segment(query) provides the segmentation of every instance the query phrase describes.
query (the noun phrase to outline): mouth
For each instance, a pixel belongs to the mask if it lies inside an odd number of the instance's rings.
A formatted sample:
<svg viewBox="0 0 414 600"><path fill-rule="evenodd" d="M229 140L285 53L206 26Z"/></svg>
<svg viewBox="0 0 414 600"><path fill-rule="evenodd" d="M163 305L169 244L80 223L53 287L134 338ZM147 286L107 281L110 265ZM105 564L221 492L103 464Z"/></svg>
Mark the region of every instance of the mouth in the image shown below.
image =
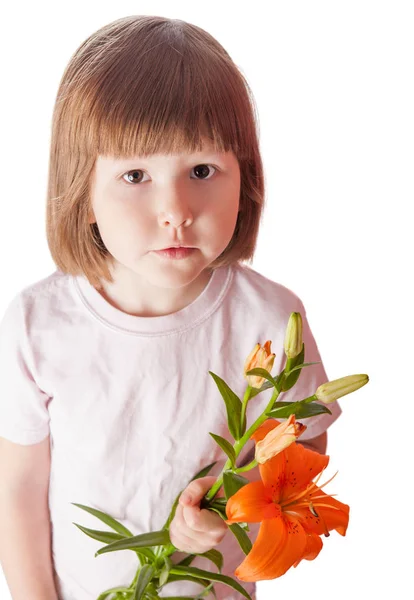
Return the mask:
<svg viewBox="0 0 414 600"><path fill-rule="evenodd" d="M172 250L181 249L194 249L194 247L192 247L181 245L177 245L169 247L168 247L157 250L158 251Z"/></svg>
<svg viewBox="0 0 414 600"><path fill-rule="evenodd" d="M155 255L156 254L165 258L174 259L182 259L186 258L192 254L196 249L192 247L186 247L180 246L182 247L173 247L162 249L155 251Z"/></svg>

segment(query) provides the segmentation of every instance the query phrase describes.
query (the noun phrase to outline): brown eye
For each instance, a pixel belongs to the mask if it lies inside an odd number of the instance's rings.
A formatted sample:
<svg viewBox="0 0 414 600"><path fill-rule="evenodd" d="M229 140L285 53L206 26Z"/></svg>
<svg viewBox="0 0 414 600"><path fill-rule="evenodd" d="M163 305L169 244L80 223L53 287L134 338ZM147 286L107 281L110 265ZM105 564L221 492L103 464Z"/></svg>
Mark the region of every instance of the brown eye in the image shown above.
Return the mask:
<svg viewBox="0 0 414 600"><path fill-rule="evenodd" d="M198 175L202 177L202 179L207 179L208 171L212 168L213 168L215 172L216 168L211 165L205 164L201 164L194 167L194 172Z"/></svg>
<svg viewBox="0 0 414 600"><path fill-rule="evenodd" d="M142 179L142 175L143 171L138 169L137 169L126 172L122 177L127 176L129 182L136 183L141 183Z"/></svg>

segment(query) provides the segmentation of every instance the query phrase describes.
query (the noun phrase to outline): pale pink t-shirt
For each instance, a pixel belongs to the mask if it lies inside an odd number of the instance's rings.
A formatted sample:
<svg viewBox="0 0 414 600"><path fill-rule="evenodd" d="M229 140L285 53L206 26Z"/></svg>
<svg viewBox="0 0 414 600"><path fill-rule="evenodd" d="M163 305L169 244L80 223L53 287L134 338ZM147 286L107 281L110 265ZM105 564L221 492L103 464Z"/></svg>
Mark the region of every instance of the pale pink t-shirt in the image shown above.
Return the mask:
<svg viewBox="0 0 414 600"><path fill-rule="evenodd" d="M247 385L242 373L245 360L257 342L271 341L271 351L277 354L271 374L278 375L285 362L283 343L290 312L301 311L307 363L321 360L302 302L292 291L243 264L215 269L205 289L192 303L176 313L155 317L136 317L119 310L106 301L84 276L68 276L59 270L20 291L10 302L0 322L0 436L23 445L37 444L50 434L51 464L49 499L55 579L61 600L95 600L103 590L119 585L130 585L139 562L132 550L93 556L104 544L85 535L73 522L92 529L110 530L103 522L70 503L80 503L108 513L136 534L162 529L175 498L202 468L218 460L209 474L218 476L227 458L208 432L216 433L233 443L227 424L225 404L209 371L219 375L241 399ZM313 394L318 386L329 379L322 364L304 368L296 385L278 398L285 400L298 400ZM245 557L230 529L217 548L224 556L223 574L231 575ZM308 426L301 441L323 433L341 413L338 402L330 405L331 413L302 421ZM197 595L203 587L193 582L170 582L161 591L160 596ZM272 394L270 389L253 398L247 409L247 426L262 413ZM242 596L224 584L216 583L217 599L241 600ZM196 557L191 566L218 572L214 564L203 557ZM253 543L261 524L250 524L250 537ZM255 446L251 440L244 448L238 462ZM252 595L256 584L239 582ZM171 558L175 564L187 555L178 552Z"/></svg>

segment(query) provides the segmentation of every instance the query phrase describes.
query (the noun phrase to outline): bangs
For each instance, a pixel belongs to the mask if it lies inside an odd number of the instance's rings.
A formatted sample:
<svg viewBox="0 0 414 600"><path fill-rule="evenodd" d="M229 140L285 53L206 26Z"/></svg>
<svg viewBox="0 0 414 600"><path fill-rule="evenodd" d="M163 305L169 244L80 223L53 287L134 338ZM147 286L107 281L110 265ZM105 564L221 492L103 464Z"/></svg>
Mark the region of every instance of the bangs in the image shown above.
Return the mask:
<svg viewBox="0 0 414 600"><path fill-rule="evenodd" d="M83 84L83 109L80 114L86 115L87 122L78 121L79 128L87 130L88 139L93 142L93 150L104 157L110 155L121 159L158 153L169 154L201 151L206 140L219 152L234 151L238 157L247 159L251 141L248 99L245 81L221 46L219 51L214 46L218 44L212 37L210 45L205 43L206 32L202 33L205 44L200 44L197 28L183 29L180 21L160 22L150 35L141 36L137 27L130 36L124 36L121 49L115 42L111 49L106 48L105 61L99 61L100 52L91 52L97 64L88 64L88 76Z"/></svg>

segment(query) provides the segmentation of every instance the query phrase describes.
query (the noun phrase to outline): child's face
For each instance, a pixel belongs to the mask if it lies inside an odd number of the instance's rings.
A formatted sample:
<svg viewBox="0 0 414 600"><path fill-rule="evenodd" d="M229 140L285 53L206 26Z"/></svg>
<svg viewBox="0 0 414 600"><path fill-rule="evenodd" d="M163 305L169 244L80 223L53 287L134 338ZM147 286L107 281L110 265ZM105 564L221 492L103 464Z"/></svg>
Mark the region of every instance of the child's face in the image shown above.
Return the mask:
<svg viewBox="0 0 414 600"><path fill-rule="evenodd" d="M192 281L222 253L232 238L238 216L240 189L240 173L238 161L234 153L216 153L207 142L204 151L193 154L164 155L158 154L143 158L116 160L111 157L98 156L96 163L91 195L93 213L89 222L97 222L101 236L110 254L126 268L154 285L164 287L180 287ZM175 244L181 244L197 248L187 257L181 260L166 259L153 251L169 247Z"/></svg>

